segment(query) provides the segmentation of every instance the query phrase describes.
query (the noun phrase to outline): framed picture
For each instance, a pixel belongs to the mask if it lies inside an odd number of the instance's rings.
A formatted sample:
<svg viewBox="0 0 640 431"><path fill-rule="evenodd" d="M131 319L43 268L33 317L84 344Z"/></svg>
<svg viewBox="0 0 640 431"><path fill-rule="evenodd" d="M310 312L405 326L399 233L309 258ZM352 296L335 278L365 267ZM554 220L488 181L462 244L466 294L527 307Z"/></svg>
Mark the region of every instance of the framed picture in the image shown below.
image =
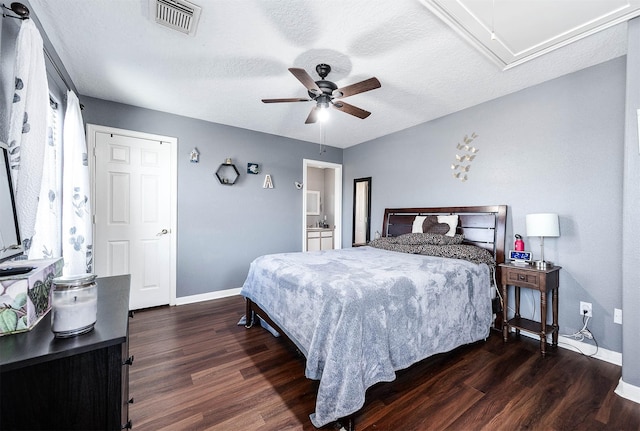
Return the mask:
<svg viewBox="0 0 640 431"><path fill-rule="evenodd" d="M247 166L247 174L259 174L259 164L255 163L248 163Z"/></svg>

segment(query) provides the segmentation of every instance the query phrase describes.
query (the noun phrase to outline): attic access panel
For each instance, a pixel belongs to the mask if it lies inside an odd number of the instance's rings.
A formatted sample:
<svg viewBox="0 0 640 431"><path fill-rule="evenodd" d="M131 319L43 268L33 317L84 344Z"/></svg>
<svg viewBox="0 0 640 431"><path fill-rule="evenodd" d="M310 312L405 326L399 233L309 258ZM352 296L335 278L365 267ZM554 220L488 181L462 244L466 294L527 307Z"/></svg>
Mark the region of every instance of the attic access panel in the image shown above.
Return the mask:
<svg viewBox="0 0 640 431"><path fill-rule="evenodd" d="M571 1L539 0L420 0L426 7L462 36L475 47L505 70L513 67L586 37L633 18L640 16L640 0L577 0Z"/></svg>

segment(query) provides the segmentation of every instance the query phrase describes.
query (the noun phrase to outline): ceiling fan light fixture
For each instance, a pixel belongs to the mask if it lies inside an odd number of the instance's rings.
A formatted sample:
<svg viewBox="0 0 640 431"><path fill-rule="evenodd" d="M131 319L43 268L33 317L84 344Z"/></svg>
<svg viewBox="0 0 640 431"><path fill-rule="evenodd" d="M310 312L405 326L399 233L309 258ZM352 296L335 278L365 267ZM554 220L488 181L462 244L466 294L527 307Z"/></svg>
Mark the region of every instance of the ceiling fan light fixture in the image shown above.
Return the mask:
<svg viewBox="0 0 640 431"><path fill-rule="evenodd" d="M329 103L327 102L318 102L317 105L318 108L317 117L320 122L324 122L328 120L329 116Z"/></svg>

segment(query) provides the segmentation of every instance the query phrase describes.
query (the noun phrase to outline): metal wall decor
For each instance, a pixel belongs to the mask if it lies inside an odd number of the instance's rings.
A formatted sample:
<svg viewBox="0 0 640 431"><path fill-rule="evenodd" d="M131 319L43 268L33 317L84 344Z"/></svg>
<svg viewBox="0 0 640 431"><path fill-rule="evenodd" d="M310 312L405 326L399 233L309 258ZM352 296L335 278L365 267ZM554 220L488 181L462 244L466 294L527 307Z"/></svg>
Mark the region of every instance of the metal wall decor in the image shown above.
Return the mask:
<svg viewBox="0 0 640 431"><path fill-rule="evenodd" d="M474 160L479 149L469 144L479 136L474 132L469 136L465 135L462 143L457 143L456 146L455 162L451 164L452 177L466 183L468 179L468 173L470 169L472 160Z"/></svg>

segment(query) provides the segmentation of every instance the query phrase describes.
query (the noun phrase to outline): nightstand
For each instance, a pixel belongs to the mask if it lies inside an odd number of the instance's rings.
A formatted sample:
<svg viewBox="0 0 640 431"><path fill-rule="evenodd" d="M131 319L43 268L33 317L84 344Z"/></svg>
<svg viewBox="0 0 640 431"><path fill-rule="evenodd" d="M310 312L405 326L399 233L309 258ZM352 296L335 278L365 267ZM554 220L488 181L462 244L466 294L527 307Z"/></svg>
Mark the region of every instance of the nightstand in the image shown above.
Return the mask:
<svg viewBox="0 0 640 431"><path fill-rule="evenodd" d="M540 345L541 355L545 357L547 344L546 337L547 333L552 333L552 346L557 348L558 340L558 305L559 271L562 267L556 266L546 269L539 269L531 265L519 265L508 263L498 265L502 268L501 282L504 303L503 307L503 338L507 343L509 331L513 328L518 336L521 330L540 335ZM541 322L534 321L520 316L520 291L522 287L540 291L540 310ZM508 285L514 286L515 302L515 316L509 320L507 307L508 301ZM551 293L552 323L547 323L547 293Z"/></svg>

